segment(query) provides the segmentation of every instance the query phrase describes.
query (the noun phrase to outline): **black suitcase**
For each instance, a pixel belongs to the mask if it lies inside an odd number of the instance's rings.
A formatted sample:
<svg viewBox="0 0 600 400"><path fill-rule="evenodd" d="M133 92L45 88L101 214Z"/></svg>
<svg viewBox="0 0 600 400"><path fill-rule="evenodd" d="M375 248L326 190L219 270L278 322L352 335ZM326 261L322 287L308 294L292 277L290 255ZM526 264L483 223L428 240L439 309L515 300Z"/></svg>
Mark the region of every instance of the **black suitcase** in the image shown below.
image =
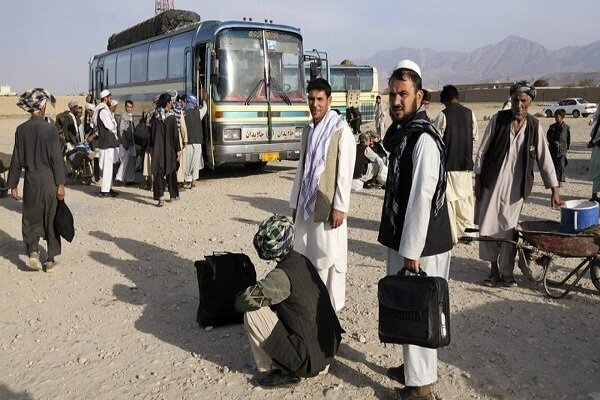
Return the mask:
<svg viewBox="0 0 600 400"><path fill-rule="evenodd" d="M428 277L422 269L418 275L404 275L404 268L396 275L387 276L381 279L378 284L379 316L379 339L385 343L410 344L431 348L446 347L450 342L450 318L448 284L444 278L438 277Z"/></svg>
<svg viewBox="0 0 600 400"><path fill-rule="evenodd" d="M196 320L202 327L241 323L243 322L243 314L236 311L234 307L234 300L237 293L256 283L256 273L254 265L248 256L242 253L213 253L212 257L207 255L204 260L195 261L194 266L196 266L199 289L199 303Z"/></svg>

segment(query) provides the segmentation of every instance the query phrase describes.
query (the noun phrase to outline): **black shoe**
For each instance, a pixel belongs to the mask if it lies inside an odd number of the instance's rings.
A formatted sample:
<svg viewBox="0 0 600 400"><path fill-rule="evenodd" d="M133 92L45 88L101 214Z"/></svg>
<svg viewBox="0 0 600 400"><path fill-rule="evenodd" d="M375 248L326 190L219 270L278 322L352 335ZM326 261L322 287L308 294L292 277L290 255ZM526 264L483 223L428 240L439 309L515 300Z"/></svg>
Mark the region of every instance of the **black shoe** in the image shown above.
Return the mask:
<svg viewBox="0 0 600 400"><path fill-rule="evenodd" d="M98 194L98 197L103 197L101 198L108 197L110 196L110 192L104 192L100 191Z"/></svg>
<svg viewBox="0 0 600 400"><path fill-rule="evenodd" d="M396 367L392 367L387 369L387 376L391 379L396 381L403 385L406 385L405 381L404 368L404 364L399 365L401 366Z"/></svg>
<svg viewBox="0 0 600 400"><path fill-rule="evenodd" d="M109 194L111 197L115 197L119 195L119 193L111 189L109 193Z"/></svg>
<svg viewBox="0 0 600 400"><path fill-rule="evenodd" d="M113 185L113 186L118 187L120 187L124 185L122 181L118 180L114 180Z"/></svg>
<svg viewBox="0 0 600 400"><path fill-rule="evenodd" d="M257 383L261 386L269 388L276 387L291 386L300 383L300 378L294 375L291 375L277 369L275 369L257 379Z"/></svg>

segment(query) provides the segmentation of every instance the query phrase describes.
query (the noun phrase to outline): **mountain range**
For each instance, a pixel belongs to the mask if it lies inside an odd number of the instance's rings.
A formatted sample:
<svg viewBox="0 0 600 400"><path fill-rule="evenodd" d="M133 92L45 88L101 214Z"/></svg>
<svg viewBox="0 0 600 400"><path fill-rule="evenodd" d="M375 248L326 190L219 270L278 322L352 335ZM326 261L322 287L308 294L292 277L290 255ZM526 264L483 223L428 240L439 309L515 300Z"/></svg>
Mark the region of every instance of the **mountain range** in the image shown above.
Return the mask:
<svg viewBox="0 0 600 400"><path fill-rule="evenodd" d="M387 80L398 61L408 58L420 64L424 77L424 87L432 89L440 88L446 84L461 84L515 81L521 79L533 81L540 79L547 79L551 86L575 84L581 79L594 79L596 84L600 84L600 40L584 46L570 46L555 50L548 50L543 45L521 37L512 35L497 43L478 48L470 52L448 51L402 47L391 50L378 51L369 58L357 60L357 64L377 66L379 76L380 92L387 86Z"/></svg>

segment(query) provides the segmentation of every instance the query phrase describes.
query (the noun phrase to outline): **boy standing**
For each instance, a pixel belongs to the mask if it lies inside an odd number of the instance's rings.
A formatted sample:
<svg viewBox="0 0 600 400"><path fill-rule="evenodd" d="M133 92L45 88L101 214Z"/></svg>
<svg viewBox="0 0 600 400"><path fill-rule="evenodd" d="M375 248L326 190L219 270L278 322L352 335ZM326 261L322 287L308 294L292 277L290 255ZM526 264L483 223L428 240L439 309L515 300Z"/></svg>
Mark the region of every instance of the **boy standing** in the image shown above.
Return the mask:
<svg viewBox="0 0 600 400"><path fill-rule="evenodd" d="M547 133L547 138L550 152L555 168L559 183L559 187L565 180L565 168L567 164L567 152L570 146L570 141L571 137L570 132L570 128L568 124L564 123L565 114L565 110L558 110L555 114L555 123L550 126Z"/></svg>

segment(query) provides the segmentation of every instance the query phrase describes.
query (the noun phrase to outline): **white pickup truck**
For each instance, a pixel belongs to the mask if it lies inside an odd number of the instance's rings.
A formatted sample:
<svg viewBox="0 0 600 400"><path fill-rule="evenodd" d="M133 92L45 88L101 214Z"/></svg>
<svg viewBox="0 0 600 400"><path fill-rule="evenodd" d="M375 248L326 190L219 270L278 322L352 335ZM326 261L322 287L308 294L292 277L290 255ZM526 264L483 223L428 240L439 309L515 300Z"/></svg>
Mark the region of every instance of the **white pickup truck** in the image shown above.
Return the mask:
<svg viewBox="0 0 600 400"><path fill-rule="evenodd" d="M575 118L578 118L581 114L581 116L586 117L596 112L597 107L597 103L590 103L586 100L582 98L567 98L560 101L555 105L549 105L543 106L543 112L547 117L551 117L555 115L556 111L560 110L564 110L567 115L571 115Z"/></svg>

